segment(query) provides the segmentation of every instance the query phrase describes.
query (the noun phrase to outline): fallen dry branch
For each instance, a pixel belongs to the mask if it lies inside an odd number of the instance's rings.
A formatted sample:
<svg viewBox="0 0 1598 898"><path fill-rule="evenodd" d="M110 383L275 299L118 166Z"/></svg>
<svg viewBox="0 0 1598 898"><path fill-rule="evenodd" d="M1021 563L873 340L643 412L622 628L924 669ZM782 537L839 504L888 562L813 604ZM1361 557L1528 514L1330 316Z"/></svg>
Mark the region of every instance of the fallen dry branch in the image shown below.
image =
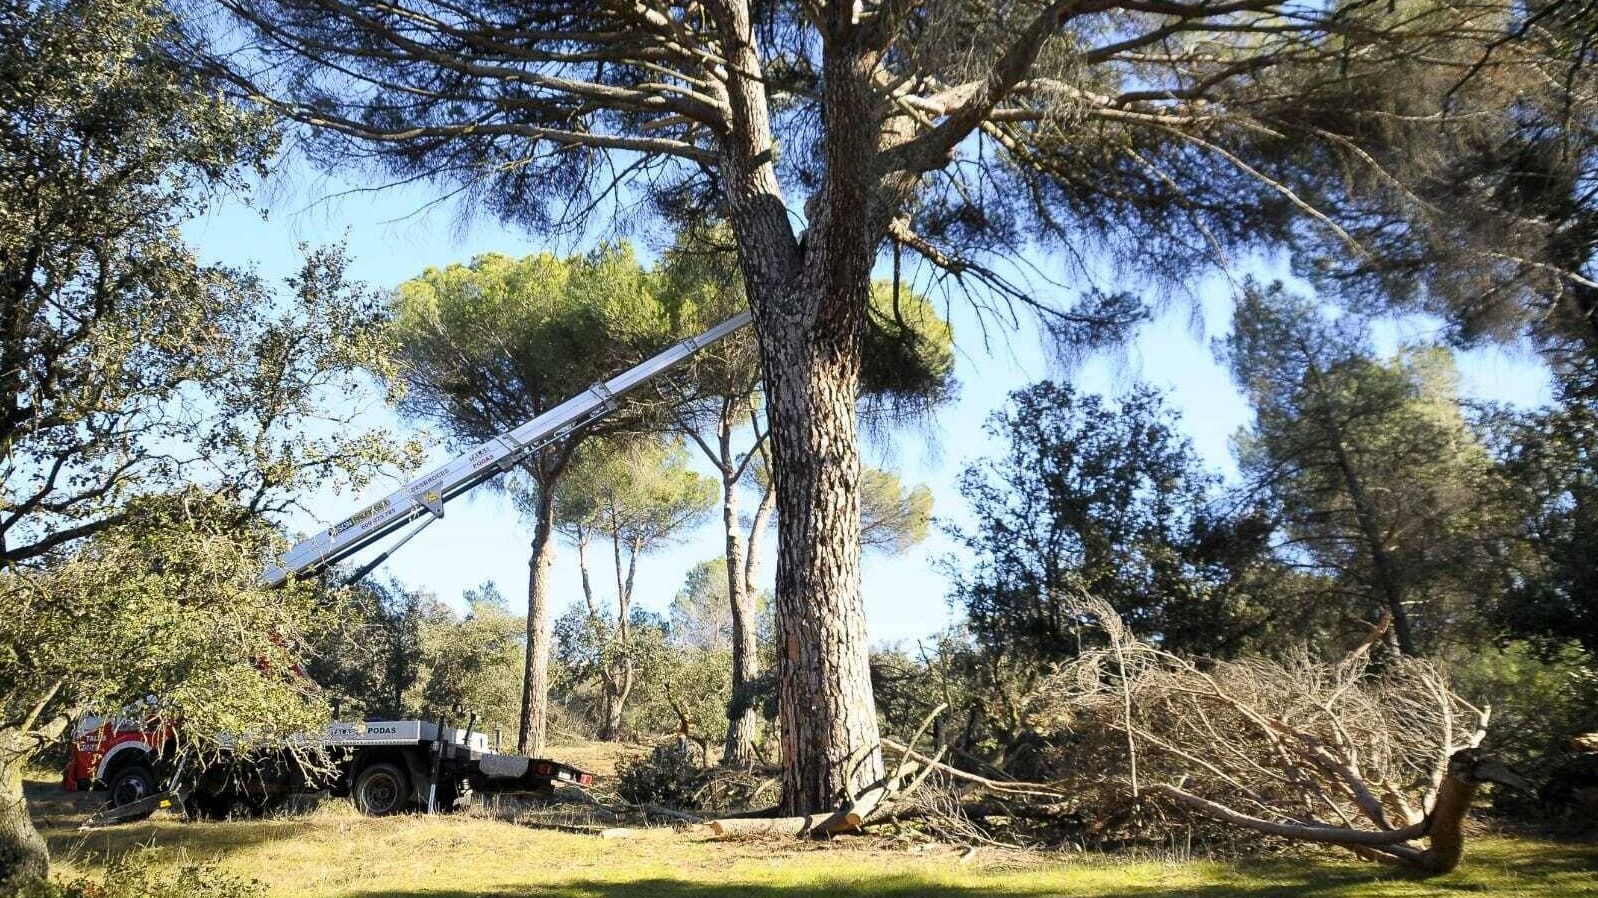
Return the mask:
<svg viewBox="0 0 1598 898"><path fill-rule="evenodd" d="M707 818L674 809L652 804L634 804L633 808L646 817L664 817L688 824L704 824L709 822Z"/></svg>
<svg viewBox="0 0 1598 898"><path fill-rule="evenodd" d="M818 837L858 831L873 819L886 815L894 804L915 790L930 769L908 759L891 774L864 790L844 807L834 811L808 815L781 817L728 817L707 821L703 828L693 828L687 831L704 833L717 838L747 836L767 836Z"/></svg>
<svg viewBox="0 0 1598 898"><path fill-rule="evenodd" d="M1462 855L1464 819L1477 784L1487 780L1512 782L1517 778L1476 752L1489 721L1489 709L1475 707L1453 693L1440 670L1418 659L1389 659L1378 673L1370 668L1370 654L1385 626L1385 619L1347 658L1328 665L1302 657L1286 664L1259 659L1198 664L1134 637L1106 604L1083 600L1075 611L1101 625L1109 645L1085 652L1051 679L1049 716L1076 733L1097 739L1101 757L1137 759L1140 783L1107 772L1103 782L1129 792L1135 808L1140 789L1147 798L1262 835L1341 846L1363 857L1385 859L1428 874L1453 870Z"/></svg>
<svg viewBox="0 0 1598 898"><path fill-rule="evenodd" d="M1044 784L997 780L962 770L936 760L887 738L882 738L881 743L885 749L926 765L931 769L957 780L976 785L988 791L1001 794L1040 798L1065 799L1070 797L1067 793Z"/></svg>

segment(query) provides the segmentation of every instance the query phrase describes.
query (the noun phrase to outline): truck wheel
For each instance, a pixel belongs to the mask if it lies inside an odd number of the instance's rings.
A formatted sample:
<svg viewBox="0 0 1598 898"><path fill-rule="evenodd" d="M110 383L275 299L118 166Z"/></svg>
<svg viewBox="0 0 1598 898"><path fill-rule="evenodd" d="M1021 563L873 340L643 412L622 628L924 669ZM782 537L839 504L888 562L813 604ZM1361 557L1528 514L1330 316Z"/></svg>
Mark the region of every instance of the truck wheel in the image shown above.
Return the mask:
<svg viewBox="0 0 1598 898"><path fill-rule="evenodd" d="M151 796L157 791L155 772L146 764L136 763L125 766L113 776L108 786L111 806L116 809ZM146 819L153 811L133 817L123 818L130 821Z"/></svg>
<svg viewBox="0 0 1598 898"><path fill-rule="evenodd" d="M390 763L378 763L367 767L358 775L352 790L352 797L356 807L361 813L373 816L383 816L398 813L406 807L410 798L410 785L408 775L399 767Z"/></svg>

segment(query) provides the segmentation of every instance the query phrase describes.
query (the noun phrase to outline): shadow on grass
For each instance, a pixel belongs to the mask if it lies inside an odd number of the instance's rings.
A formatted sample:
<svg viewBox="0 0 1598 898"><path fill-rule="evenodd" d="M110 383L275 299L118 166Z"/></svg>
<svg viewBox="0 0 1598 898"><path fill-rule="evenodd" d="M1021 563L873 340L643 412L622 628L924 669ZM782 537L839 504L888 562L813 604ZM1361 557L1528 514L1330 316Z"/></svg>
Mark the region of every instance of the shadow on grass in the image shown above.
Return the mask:
<svg viewBox="0 0 1598 898"><path fill-rule="evenodd" d="M187 822L173 815L161 814L144 822L119 824L88 830L52 827L41 828L53 859L78 864L89 862L97 865L137 849L158 848L165 854L185 854L194 858L207 858L231 853L269 842L294 838L313 828L312 821L301 818L285 818L258 820Z"/></svg>
<svg viewBox="0 0 1598 898"><path fill-rule="evenodd" d="M91 829L80 829L81 824L106 805L107 792L66 792L56 780L35 776L24 782L24 795L35 824L45 839L53 860L102 862L133 850L151 847L195 857L210 857L272 841L293 838L315 828L315 818L306 813L290 813L266 818L221 822L211 821L191 822L172 812L159 812L145 821L109 824ZM306 810L314 810L321 801L307 801Z"/></svg>
<svg viewBox="0 0 1598 898"><path fill-rule="evenodd" d="M1059 882L1029 883L1006 881L1008 877L1000 876L992 883L979 886L950 884L933 879L899 875L867 880L827 881L788 885L740 883L712 883L663 878L643 879L621 883L581 880L553 883L526 883L485 890L434 890L378 889L349 893L350 898L525 898L531 894L546 898L978 898L982 896L1021 898L1063 898L1067 895L1085 898L1291 898L1360 894L1361 887L1372 882L1374 877L1333 870L1325 877L1306 876L1294 881L1279 880L1269 884L1251 883L1176 887L1152 885L1094 889Z"/></svg>

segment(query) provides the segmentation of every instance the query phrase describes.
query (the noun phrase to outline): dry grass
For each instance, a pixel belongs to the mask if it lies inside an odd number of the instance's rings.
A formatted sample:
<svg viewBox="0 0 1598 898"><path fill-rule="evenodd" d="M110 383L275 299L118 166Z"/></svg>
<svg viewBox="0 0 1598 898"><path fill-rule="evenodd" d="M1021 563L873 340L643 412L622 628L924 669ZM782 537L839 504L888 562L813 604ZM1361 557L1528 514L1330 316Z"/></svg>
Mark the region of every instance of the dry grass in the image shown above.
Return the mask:
<svg viewBox="0 0 1598 898"><path fill-rule="evenodd" d="M654 746L646 744L623 743L573 739L565 739L554 742L546 748L545 754L554 759L590 772L602 779L615 775L617 765L623 760L648 755Z"/></svg>
<svg viewBox="0 0 1598 898"><path fill-rule="evenodd" d="M1308 898L1440 896L1463 892L1531 898L1598 895L1598 848L1493 838L1474 843L1461 872L1432 880L1409 880L1390 869L1340 860L1267 859L1230 863L1122 859L1083 855L1012 855L983 850L968 858L955 848L915 846L883 840L841 839L826 846L789 840L721 843L688 839L666 829L636 830L630 838L608 839L543 830L482 816L362 818L341 802L329 802L309 815L269 820L188 824L169 816L82 834L59 800L42 815L59 874L93 872L109 858L130 850L149 850L163 863L219 858L224 868L264 881L273 896L311 898L448 898L543 895L559 898L735 898L807 898L811 896L1094 896L1108 898L1178 895L1202 898L1301 896ZM44 799L49 787L36 783L30 791Z"/></svg>

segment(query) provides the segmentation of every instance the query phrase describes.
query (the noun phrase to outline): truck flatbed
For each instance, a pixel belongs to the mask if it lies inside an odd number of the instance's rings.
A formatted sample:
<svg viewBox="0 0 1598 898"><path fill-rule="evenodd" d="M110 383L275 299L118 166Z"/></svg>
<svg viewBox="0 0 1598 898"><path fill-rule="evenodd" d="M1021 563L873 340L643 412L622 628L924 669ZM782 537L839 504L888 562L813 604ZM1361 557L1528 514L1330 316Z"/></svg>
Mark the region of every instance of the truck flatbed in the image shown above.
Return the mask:
<svg viewBox="0 0 1598 898"><path fill-rule="evenodd" d="M113 806L95 817L96 824L143 818L161 807L182 807L191 817L220 818L242 811L260 811L291 794L327 791L336 796L348 796L363 814L386 815L413 809L440 811L453 809L474 794L547 792L562 784L581 787L593 784L593 774L555 760L492 752L486 734L431 721L408 719L332 723L324 733L297 736L282 748L234 754L224 745L221 758L207 761L201 770L186 775L181 758L167 757L147 734L129 730L121 756L122 770L136 772L144 785L137 789L111 789ZM308 767L299 761L308 753L321 759L322 763Z"/></svg>

